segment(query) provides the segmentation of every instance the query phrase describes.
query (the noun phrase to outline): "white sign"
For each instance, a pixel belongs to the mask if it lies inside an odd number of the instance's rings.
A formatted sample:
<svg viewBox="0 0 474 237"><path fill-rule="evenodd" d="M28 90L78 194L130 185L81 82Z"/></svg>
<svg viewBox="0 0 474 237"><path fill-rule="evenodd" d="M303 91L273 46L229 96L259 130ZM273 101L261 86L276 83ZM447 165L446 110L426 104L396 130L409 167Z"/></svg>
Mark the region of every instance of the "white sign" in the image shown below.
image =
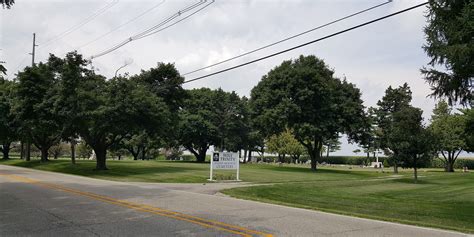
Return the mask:
<svg viewBox="0 0 474 237"><path fill-rule="evenodd" d="M225 152L214 152L212 158L211 164L213 169L238 169L239 163L239 158L237 153Z"/></svg>
<svg viewBox="0 0 474 237"><path fill-rule="evenodd" d="M213 169L222 169L233 170L237 170L236 180L239 181L239 157L238 153L230 152L213 152L211 159L210 172L210 178L209 180L213 181Z"/></svg>

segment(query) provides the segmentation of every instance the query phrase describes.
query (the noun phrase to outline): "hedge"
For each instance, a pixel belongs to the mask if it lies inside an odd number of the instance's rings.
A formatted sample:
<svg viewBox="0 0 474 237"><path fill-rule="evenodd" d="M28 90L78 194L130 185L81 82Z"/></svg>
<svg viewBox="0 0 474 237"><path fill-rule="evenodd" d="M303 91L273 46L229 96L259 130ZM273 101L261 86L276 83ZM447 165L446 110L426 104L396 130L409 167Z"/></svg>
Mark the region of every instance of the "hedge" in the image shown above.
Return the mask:
<svg viewBox="0 0 474 237"><path fill-rule="evenodd" d="M463 167L467 167L469 168L467 169L474 170L474 159L464 158L458 158L455 163L454 166L455 169L462 169ZM431 167L434 168L445 168L444 159L443 160L436 158L438 159L433 159L433 161L431 163Z"/></svg>
<svg viewBox="0 0 474 237"><path fill-rule="evenodd" d="M333 164L358 165L370 165L371 162L375 162L375 158L371 156L369 159L365 156L330 156L328 157L324 156L320 159L322 163ZM466 166L469 170L474 170L474 159L464 158L458 158L455 163L454 168L457 169L461 169ZM439 159L434 159L431 163L428 168L444 168L444 162ZM263 162L278 162L278 156L266 156L263 158ZM309 160L309 156L300 156L300 162L305 162ZM383 162L385 164L388 162L384 162L389 157L379 157L379 162ZM291 157L287 156L286 155L284 163L291 163ZM258 160L261 161L261 157L257 157Z"/></svg>

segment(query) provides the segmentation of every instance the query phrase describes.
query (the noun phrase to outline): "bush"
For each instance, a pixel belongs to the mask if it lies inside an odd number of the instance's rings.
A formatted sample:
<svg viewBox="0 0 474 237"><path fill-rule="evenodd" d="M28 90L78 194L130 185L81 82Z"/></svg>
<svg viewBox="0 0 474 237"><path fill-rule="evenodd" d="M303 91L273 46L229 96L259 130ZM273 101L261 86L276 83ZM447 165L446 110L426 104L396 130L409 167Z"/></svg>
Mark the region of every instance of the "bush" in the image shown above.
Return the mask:
<svg viewBox="0 0 474 237"><path fill-rule="evenodd" d="M328 157L325 156L321 157L321 163L335 164L356 165L370 165L370 163L375 161L375 158L371 157L368 160L366 156L330 156ZM266 156L263 158L263 162L278 162L278 156ZM300 162L304 163L311 159L310 158L309 156L301 156L300 158ZM286 161L287 163L291 161L291 157L286 155L285 159L285 163ZM387 158L385 157L379 157L379 162L384 162Z"/></svg>
<svg viewBox="0 0 474 237"><path fill-rule="evenodd" d="M462 158L458 158L455 163L454 166L455 169L461 169L465 166L469 168L467 169L474 170L474 159ZM444 168L445 166L444 161L438 158L435 158L431 163L431 167L434 168Z"/></svg>

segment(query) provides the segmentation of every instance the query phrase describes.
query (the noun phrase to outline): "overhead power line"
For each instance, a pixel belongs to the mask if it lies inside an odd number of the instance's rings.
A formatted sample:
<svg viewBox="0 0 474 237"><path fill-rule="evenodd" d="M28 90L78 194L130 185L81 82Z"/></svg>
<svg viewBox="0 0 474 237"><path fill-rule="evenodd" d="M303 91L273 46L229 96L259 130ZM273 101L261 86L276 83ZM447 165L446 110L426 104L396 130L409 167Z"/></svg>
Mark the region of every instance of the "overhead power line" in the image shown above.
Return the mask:
<svg viewBox="0 0 474 237"><path fill-rule="evenodd" d="M205 8L215 2L212 0L206 4L207 0L202 0L197 3L191 5L181 10L152 27L139 33L129 37L120 43L108 49L101 52L90 57L90 60L103 56L112 52L116 50L133 41L141 39L157 33L166 29L184 20L201 11ZM184 14L197 8L198 9L183 17ZM172 20L182 17L183 18L174 22ZM198 7L204 4L205 5L199 8ZM173 23L166 25L171 22Z"/></svg>
<svg viewBox="0 0 474 237"><path fill-rule="evenodd" d="M323 37L310 41L306 43L295 46L275 53L262 57L231 67L212 73L198 77L188 80L186 80L179 84L184 84L200 80L215 75L248 65L260 61L294 50L326 39L348 32L368 25L400 14L420 7L428 4L430 2L425 2L420 4L410 7L382 17L351 27Z"/></svg>
<svg viewBox="0 0 474 237"><path fill-rule="evenodd" d="M372 10L380 7L392 2L392 0L388 0L388 1L376 5L357 12L351 14L338 19L302 32L280 40L275 42L258 48L238 55L213 64L184 73L183 76L189 75L209 68L228 62L242 57L270 47L301 36L317 30L331 25L336 23Z"/></svg>
<svg viewBox="0 0 474 237"><path fill-rule="evenodd" d="M109 31L90 41L77 47L78 48L82 48L95 42L99 40L117 30L135 21L145 15L149 13L155 9L163 4L166 0L163 0L159 3L154 5L141 13L128 21L116 27Z"/></svg>
<svg viewBox="0 0 474 237"><path fill-rule="evenodd" d="M103 7L98 10L94 13L75 25L74 25L61 33L42 44L41 47L44 47L66 36L79 29L83 26L90 22L102 14L115 5L120 1L118 0L113 0Z"/></svg>

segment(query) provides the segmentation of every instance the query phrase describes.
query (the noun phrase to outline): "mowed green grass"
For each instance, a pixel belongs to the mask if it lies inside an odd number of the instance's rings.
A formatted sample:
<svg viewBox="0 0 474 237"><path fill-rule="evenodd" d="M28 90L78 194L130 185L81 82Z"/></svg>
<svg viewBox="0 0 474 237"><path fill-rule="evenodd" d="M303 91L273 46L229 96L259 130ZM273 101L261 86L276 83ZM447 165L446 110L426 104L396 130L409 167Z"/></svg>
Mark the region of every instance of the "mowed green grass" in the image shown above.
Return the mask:
<svg viewBox="0 0 474 237"><path fill-rule="evenodd" d="M234 197L291 206L356 216L424 226L455 230L474 234L474 173L445 173L438 169L421 169L420 178L418 185L413 183L411 170L402 170L399 175L394 175L389 168L383 173L370 168L344 167L324 167L315 172L311 172L308 166L285 165L281 167L273 164L241 164L241 179L247 182L260 183L265 185L224 190L223 193ZM0 164L11 165L78 175L102 179L134 182L204 183L209 176L209 163L200 164L191 162L155 161L135 161L131 160L117 161L108 160L109 171L94 171L95 161L79 160L76 165L72 165L69 160L55 160L45 163L41 163L37 160L27 162L16 159L6 161L0 161ZM230 174L220 171L221 174Z"/></svg>
<svg viewBox="0 0 474 237"><path fill-rule="evenodd" d="M180 161L160 161L108 160L107 163L109 170L103 171L95 171L95 161L85 160L78 160L76 165L72 165L69 159L65 159L51 160L45 163L35 160L28 162L18 159L12 159L5 161L0 159L0 164L17 166L42 170L85 176L95 178L119 181L132 182L184 183L201 183L208 182L209 174L209 163L184 162ZM335 180L350 179L356 180L373 177L386 176L390 174L379 174L375 172L359 172L346 169L322 169L317 176L307 167L288 165L281 167L271 164L241 164L240 168L240 179L247 182L264 183L292 183ZM214 171L215 174L219 174L226 175L235 174L235 171Z"/></svg>
<svg viewBox="0 0 474 237"><path fill-rule="evenodd" d="M393 179L389 177L377 179L344 180L320 182L276 184L269 186L256 186L224 190L223 193L234 197L284 205L368 218L424 226L447 229L470 233L474 233L474 173L461 173L427 172L421 175L419 183L414 184L410 174L406 173L401 178Z"/></svg>

